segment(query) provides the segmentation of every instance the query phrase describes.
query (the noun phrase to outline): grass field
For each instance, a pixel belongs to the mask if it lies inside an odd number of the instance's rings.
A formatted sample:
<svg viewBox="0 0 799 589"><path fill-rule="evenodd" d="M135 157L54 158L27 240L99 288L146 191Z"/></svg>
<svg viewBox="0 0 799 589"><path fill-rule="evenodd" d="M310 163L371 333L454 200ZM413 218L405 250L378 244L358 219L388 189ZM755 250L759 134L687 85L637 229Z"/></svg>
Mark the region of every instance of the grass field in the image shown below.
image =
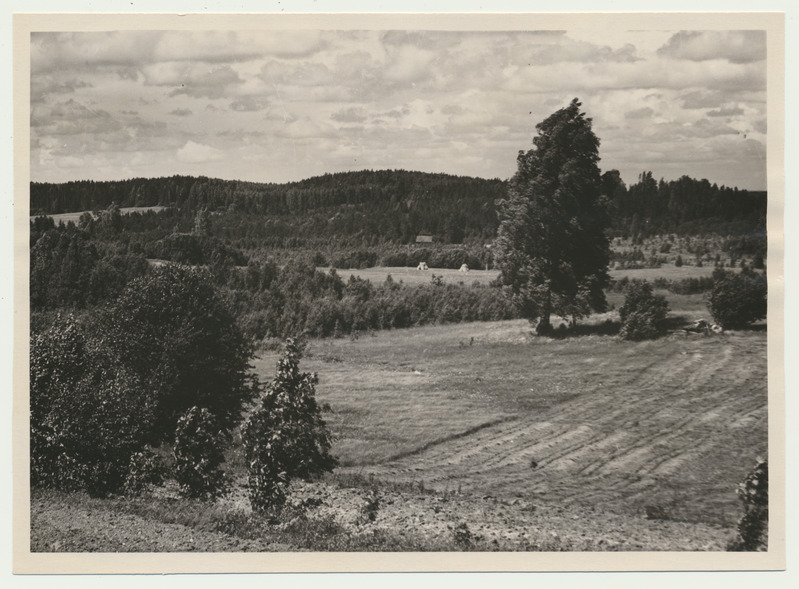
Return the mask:
<svg viewBox="0 0 799 589"><path fill-rule="evenodd" d="M677 335L646 343L625 343L613 337L593 335L557 340L534 337L525 321L437 326L382 333L354 341L344 339L313 341L301 368L319 373L318 399L332 408L325 415L335 437L334 452L341 458L341 472L373 477L382 481L482 496L514 497L565 507L590 507L623 514L732 526L741 513L734 489L759 456L766 454L766 335L764 331L733 332L714 337ZM277 356L263 356L256 367L266 379L271 375Z"/></svg>
<svg viewBox="0 0 799 589"><path fill-rule="evenodd" d="M81 211L79 212L75 212L47 215L53 219L56 225L62 222L66 224L71 221L76 224L81 216L86 212L93 212L91 211ZM143 212L151 210L158 212L167 208L163 206L151 206L149 207L125 207L120 209L122 214L127 214L135 212ZM30 219L33 220L36 216L31 216Z"/></svg>
<svg viewBox="0 0 799 589"><path fill-rule="evenodd" d="M451 283L455 284L461 282L468 285L476 282L487 284L497 278L500 273L496 270L471 270L465 273L457 270L432 268L426 271L421 271L414 268L404 267L374 267L362 269L344 269L336 270L341 277L346 280L352 275L372 282L376 284L382 283L389 274L396 281L401 281L409 285L427 284L431 282L432 275L441 276L445 283ZM712 265L699 267L684 265L680 267L668 264L657 268L610 270L610 277L618 280L624 277L653 281L657 278L664 278L668 280L679 280L689 278L697 278L711 276L714 269ZM318 268L324 272L328 272L331 268Z"/></svg>

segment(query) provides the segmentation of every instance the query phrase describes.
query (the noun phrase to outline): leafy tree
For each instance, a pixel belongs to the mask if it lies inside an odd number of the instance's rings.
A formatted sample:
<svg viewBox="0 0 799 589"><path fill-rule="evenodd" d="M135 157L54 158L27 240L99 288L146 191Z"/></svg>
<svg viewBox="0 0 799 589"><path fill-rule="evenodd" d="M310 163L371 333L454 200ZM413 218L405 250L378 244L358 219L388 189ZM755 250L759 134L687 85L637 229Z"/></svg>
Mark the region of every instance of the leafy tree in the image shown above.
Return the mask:
<svg viewBox="0 0 799 589"><path fill-rule="evenodd" d="M249 363L253 353L252 341L244 335L225 301L221 299L211 281L207 271L183 266L165 265L130 283L116 300L97 312L93 327L96 339L114 363L125 367L138 377L157 398L157 420L152 431L154 444L171 439L179 416L193 406L208 409L215 416L223 430L229 431L240 419L243 405L256 395L256 382Z"/></svg>
<svg viewBox="0 0 799 589"><path fill-rule="evenodd" d="M654 339L665 331L665 320L669 308L666 299L661 295L654 295L651 284L645 281L632 280L625 289L625 302L619 310L622 323L620 335L623 339L632 340Z"/></svg>
<svg viewBox="0 0 799 589"><path fill-rule="evenodd" d="M81 489L98 496L120 491L125 483L133 454L143 449L149 436L155 413L154 400L136 376L122 366L109 363L105 357L95 351L81 325L71 316L57 318L50 329L33 337L31 342L30 383L31 431L31 485L70 490Z"/></svg>
<svg viewBox="0 0 799 589"><path fill-rule="evenodd" d="M510 182L507 199L500 204L500 223L497 242L502 283L509 287L522 315L536 323L539 334L552 331L550 318L553 313L575 319L606 308L604 289L608 284L609 241L604 232L609 222L605 200L601 198L601 186L598 151L599 141L592 130L591 121L580 109L581 103L575 98L568 106L559 110L537 125L538 136L533 139L534 149L519 153L517 172Z"/></svg>
<svg viewBox="0 0 799 589"><path fill-rule="evenodd" d="M714 274L714 285L708 299L708 307L715 322L727 329L733 329L745 327L757 320L765 318L767 314L767 281L765 276L749 270L743 270L739 273L717 270Z"/></svg>
<svg viewBox="0 0 799 589"><path fill-rule="evenodd" d="M212 500L224 494L227 488L226 476L219 466L225 461L224 452L228 442L228 433L221 430L214 417L207 409L194 406L181 416L177 424L173 451L175 458L175 477L180 487L181 494L185 497L207 500Z"/></svg>
<svg viewBox="0 0 799 589"><path fill-rule="evenodd" d="M286 343L284 354L278 363L276 376L263 395L258 406L246 421L242 430L242 440L249 472L248 481L250 501L254 510L261 511L281 507L285 500L287 486L292 478L308 479L316 475L331 471L338 461L330 455L331 439L315 399L315 386L318 381L316 374L299 372L299 364L304 346L290 337Z"/></svg>

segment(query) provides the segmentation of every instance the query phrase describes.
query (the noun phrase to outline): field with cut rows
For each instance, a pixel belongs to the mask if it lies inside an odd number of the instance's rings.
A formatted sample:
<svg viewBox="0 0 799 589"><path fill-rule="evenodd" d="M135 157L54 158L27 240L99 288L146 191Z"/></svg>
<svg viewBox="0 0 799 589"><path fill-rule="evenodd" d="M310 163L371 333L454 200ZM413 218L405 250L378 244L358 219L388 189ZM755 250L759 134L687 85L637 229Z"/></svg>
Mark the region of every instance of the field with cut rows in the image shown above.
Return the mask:
<svg viewBox="0 0 799 589"><path fill-rule="evenodd" d="M318 400L329 409L325 416L335 436L334 450L342 460L341 472L461 494L524 499L539 504L595 508L624 515L733 526L741 513L734 487L767 449L766 331L729 332L718 336L677 335L642 343L623 342L611 336L592 335L562 339L536 338L525 321L438 326L380 333L353 341L345 339L312 341L303 368L319 372ZM264 355L257 366L266 379L273 370L275 357Z"/></svg>

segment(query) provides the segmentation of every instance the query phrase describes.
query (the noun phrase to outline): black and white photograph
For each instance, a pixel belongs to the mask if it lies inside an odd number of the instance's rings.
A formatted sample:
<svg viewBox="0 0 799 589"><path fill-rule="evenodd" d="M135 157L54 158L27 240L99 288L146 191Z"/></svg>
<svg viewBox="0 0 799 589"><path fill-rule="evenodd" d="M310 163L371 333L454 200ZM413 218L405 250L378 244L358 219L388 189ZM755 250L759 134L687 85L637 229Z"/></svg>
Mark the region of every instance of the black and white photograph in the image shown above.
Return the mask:
<svg viewBox="0 0 799 589"><path fill-rule="evenodd" d="M26 176L23 238L15 240L28 298L25 392L15 387L17 452L25 452L24 557L28 572L51 557L168 554L178 559L193 553L232 553L201 570L375 570L378 553L398 556L401 570L495 569L493 558L505 558L507 570L548 570L590 553L593 570L640 569L646 555L664 569L779 568L785 553L783 439L782 318L782 223L782 111L782 78L769 70L783 58L782 15L750 14L473 17L254 16L250 17L18 17L15 34L26 44L16 80L24 94ZM165 572L138 559L126 570Z"/></svg>

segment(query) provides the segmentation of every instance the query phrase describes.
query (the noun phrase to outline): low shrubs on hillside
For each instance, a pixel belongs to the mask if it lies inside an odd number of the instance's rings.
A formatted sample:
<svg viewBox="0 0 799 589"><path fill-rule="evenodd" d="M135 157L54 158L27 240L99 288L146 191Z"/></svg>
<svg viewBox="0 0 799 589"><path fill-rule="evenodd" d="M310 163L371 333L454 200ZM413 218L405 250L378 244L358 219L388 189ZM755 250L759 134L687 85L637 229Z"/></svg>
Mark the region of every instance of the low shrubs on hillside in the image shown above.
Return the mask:
<svg viewBox="0 0 799 589"><path fill-rule="evenodd" d="M279 268L272 263L252 264L238 278L242 285L230 284L235 293L234 304L243 319L244 328L257 339L268 337L289 337L303 334L313 337L333 337L374 330L403 328L430 324L475 321L491 321L515 318L519 315L508 298L500 289L482 285L444 284L440 280L423 285L408 286L389 279L378 285L353 276L345 283L335 270L324 274L310 265L295 265Z"/></svg>
<svg viewBox="0 0 799 589"><path fill-rule="evenodd" d="M620 335L623 339L632 340L656 339L665 332L665 321L669 308L664 296L653 294L652 286L649 282L633 280L629 284L625 292L625 302L619 310L622 323Z"/></svg>
<svg viewBox="0 0 799 589"><path fill-rule="evenodd" d="M710 291L713 288L714 280L710 275L706 277L691 277L680 279L668 279L664 277L657 277L652 282L653 289L667 290L675 294L685 295L702 293ZM630 277L625 276L617 280L612 280L609 286L609 290L616 292L624 292L629 285L631 281Z"/></svg>
<svg viewBox="0 0 799 589"><path fill-rule="evenodd" d="M95 496L121 492L125 486L139 487L138 481L127 481L131 467L147 461L135 457L148 446L173 441L179 416L195 405L215 413L219 431L228 432L241 420L242 405L254 396L257 384L249 365L253 348L203 272L185 267L164 267L132 282L118 299L82 320L71 315L55 317L51 326L31 338L30 366L31 442L31 485L69 490L85 490Z"/></svg>

